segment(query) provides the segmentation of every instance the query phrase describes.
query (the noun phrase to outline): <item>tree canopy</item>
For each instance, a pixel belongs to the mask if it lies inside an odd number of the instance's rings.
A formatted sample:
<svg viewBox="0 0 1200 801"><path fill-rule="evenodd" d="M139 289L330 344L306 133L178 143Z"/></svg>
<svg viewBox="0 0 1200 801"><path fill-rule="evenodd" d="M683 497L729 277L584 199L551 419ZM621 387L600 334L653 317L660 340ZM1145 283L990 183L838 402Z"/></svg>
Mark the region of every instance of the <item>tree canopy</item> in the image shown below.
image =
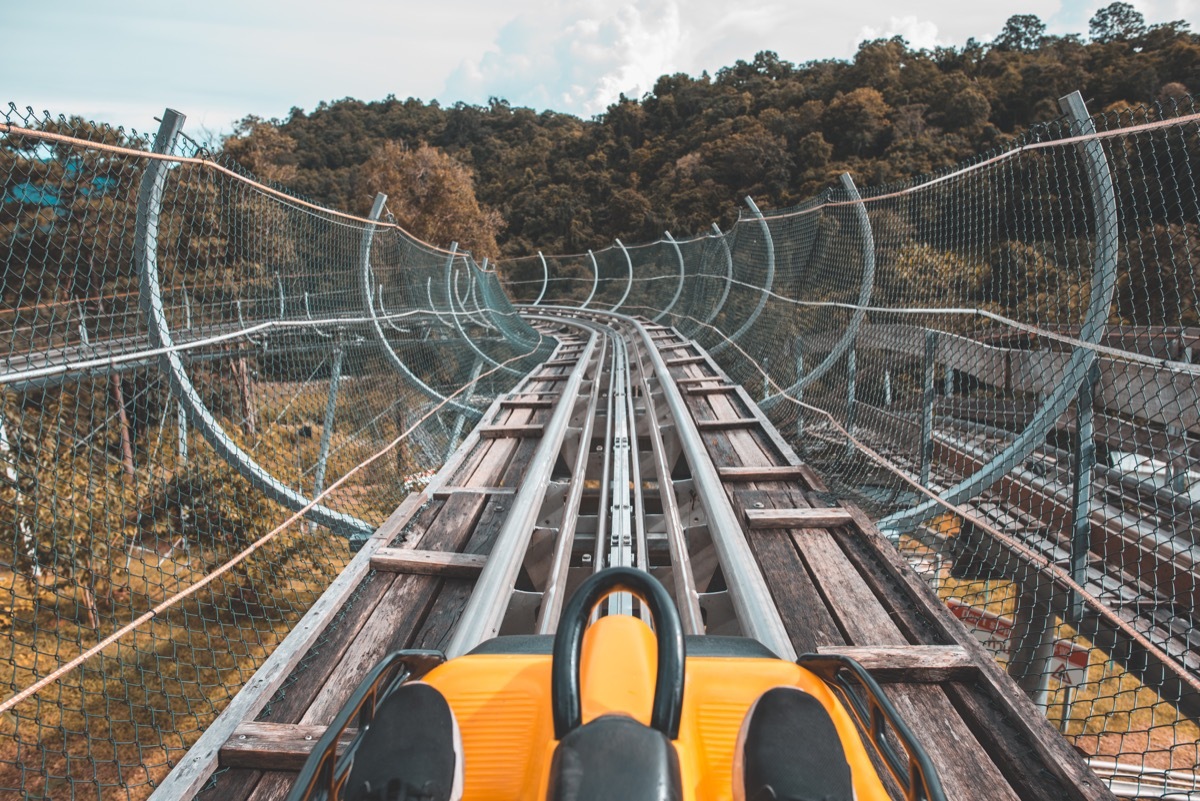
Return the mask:
<svg viewBox="0 0 1200 801"><path fill-rule="evenodd" d="M1057 97L1080 89L1093 113L1167 101L1200 89L1200 40L1182 20L1149 26L1129 3L1115 2L1094 14L1088 35L1047 36L1045 24L1034 15L1014 15L993 42L920 50L898 37L863 42L852 59L792 63L766 51L714 73L663 75L643 98L620 98L594 119L513 106L498 98L483 106L388 98L370 102L346 98L268 122L248 117L224 146L244 166L334 207L366 210L377 190L398 196L401 166L384 166L380 159L447 158L472 176L476 207L462 199L461 212L476 221L454 229L444 224L422 229L419 206L404 214L411 227L443 240L455 238L478 254L491 255L490 230L501 256L525 255L536 250L571 252L605 246L617 237L630 242L658 238L665 229L682 235L732 223L746 194L764 207L783 208L813 196L847 170L862 184L876 184L933 172L1012 141L1031 127L1058 117Z"/></svg>

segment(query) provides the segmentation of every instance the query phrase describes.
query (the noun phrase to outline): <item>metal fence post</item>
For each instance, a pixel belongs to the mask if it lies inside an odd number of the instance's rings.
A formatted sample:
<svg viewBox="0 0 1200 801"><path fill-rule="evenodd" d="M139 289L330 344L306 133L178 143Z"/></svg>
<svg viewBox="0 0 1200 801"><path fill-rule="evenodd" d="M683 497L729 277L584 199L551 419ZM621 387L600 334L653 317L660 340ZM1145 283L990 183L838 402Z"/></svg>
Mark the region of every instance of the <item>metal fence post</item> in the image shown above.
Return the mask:
<svg viewBox="0 0 1200 801"><path fill-rule="evenodd" d="M176 424L178 461L182 465L186 465L188 461L188 443L187 439L188 433L187 415L183 405L176 401L176 415L177 419Z"/></svg>
<svg viewBox="0 0 1200 801"><path fill-rule="evenodd" d="M135 232L135 250L139 271L139 295L152 346L162 349L158 364L168 378L172 393L178 402L183 404L190 419L217 453L267 497L294 511L309 507L310 500L278 480L231 439L198 394L175 347L163 305L158 264L158 236L163 197L168 176L167 161L155 159L149 162L143 174L139 191ZM305 514L354 541L361 541L375 532L375 526L351 516L319 505L309 508ZM183 125L184 115L167 108L152 147L155 153L166 154L170 152Z"/></svg>
<svg viewBox="0 0 1200 801"><path fill-rule="evenodd" d="M455 422L447 448L445 459L448 460L455 450L460 439L466 418L464 414L457 414ZM478 380L484 364L482 359L476 358L472 369L470 385L474 385Z"/></svg>
<svg viewBox="0 0 1200 801"><path fill-rule="evenodd" d="M856 379L857 369L856 348L852 346L847 355L847 408L845 422L845 428L848 434L852 435L853 431L856 413ZM851 450L853 446L852 442L847 442L847 451Z"/></svg>
<svg viewBox="0 0 1200 801"><path fill-rule="evenodd" d="M1079 387L1076 403L1076 427L1072 442L1072 502L1071 575L1076 582L1082 585L1086 583L1091 528L1089 507L1092 495L1092 476L1095 465L1094 416L1094 391L1099 378L1099 368L1097 359L1091 365ZM1083 612L1083 600L1072 591L1071 610L1073 621L1081 621Z"/></svg>
<svg viewBox="0 0 1200 801"><path fill-rule="evenodd" d="M652 323L657 323L664 317L665 317L678 301L682 293L685 280L685 264L683 256L678 244L669 232L664 232L665 237L675 251L679 266L679 275L678 284L674 296L669 304L657 315L652 319Z"/></svg>
<svg viewBox="0 0 1200 801"><path fill-rule="evenodd" d="M597 261L592 250L588 250L588 255L592 265L593 273L593 284L590 292L587 298L579 308L584 310L589 306L595 295L598 288L599 276L599 269Z"/></svg>
<svg viewBox="0 0 1200 801"><path fill-rule="evenodd" d="M1117 283L1118 219L1115 187L1103 143L1088 136L1097 130L1078 91L1060 99L1060 107L1083 137L1076 145L1087 180L1087 188L1091 203L1095 246L1087 305L1077 336L1083 343L1099 343L1108 322L1112 298ZM1047 436L1072 402L1088 370L1096 359L1096 352L1084 345L1075 346L1052 391L1040 401L1039 407L1019 435L1013 438L1003 450L969 476L943 493L942 502L959 503L991 488L1045 442ZM878 526L895 531L908 531L937 512L939 501L929 500L882 519Z"/></svg>
<svg viewBox="0 0 1200 801"><path fill-rule="evenodd" d="M841 182L850 202L855 203L855 216L862 240L862 252L863 270L857 303L846 328L835 345L826 356L803 380L805 385L813 383L835 366L847 350L852 350L873 295L876 264L874 236L869 216L862 202L861 196L849 173L841 175ZM768 409L784 395L793 395L802 386L798 383L772 395L761 404L764 409Z"/></svg>
<svg viewBox="0 0 1200 801"><path fill-rule="evenodd" d="M926 330L925 337L921 435L920 446L921 450L920 473L920 484L925 487L929 486L934 447L932 435L933 423L933 410L935 398L936 358L938 335L936 331Z"/></svg>
<svg viewBox="0 0 1200 801"><path fill-rule="evenodd" d="M761 212L751 197L747 196L745 201L758 222L764 237L766 253L766 273L758 302L752 312L737 330L726 339L722 340L709 349L710 355L715 355L730 344L737 342L755 323L763 310L769 298L773 288L776 269L776 262L774 241L769 226ZM769 392L763 399L769 398Z"/></svg>
<svg viewBox="0 0 1200 801"><path fill-rule="evenodd" d="M803 403L804 357L802 347L802 339L798 336L795 341L795 384L797 388L793 395L798 404ZM796 437L802 437L804 426L803 415L804 407L797 404Z"/></svg>
<svg viewBox="0 0 1200 801"><path fill-rule="evenodd" d="M323 491L328 458L335 419L337 398L340 384L344 355L344 349L340 343L340 333L333 346L331 376L324 417L314 481L314 496L318 495Z"/></svg>
<svg viewBox="0 0 1200 801"><path fill-rule="evenodd" d="M375 229L373 224L363 229L359 252L361 270L360 277L363 305L371 320L374 337L386 357L409 384L435 402L444 402L449 406L477 420L483 413L456 400L450 399L427 384L411 371L396 352L386 337L375 309L372 287L373 279L370 256ZM388 197L383 193L377 193L368 219L378 220ZM453 293L447 278L447 302L452 321L457 325L457 320L454 315ZM430 295L430 309L441 321L441 315L436 312ZM456 252L456 245L450 251L451 262ZM449 261L445 272L449 276L450 265Z"/></svg>
<svg viewBox="0 0 1200 801"><path fill-rule="evenodd" d="M622 252L627 263L628 273L628 277L627 286L621 299L609 310L615 312L624 304L630 293L632 286L634 273L632 260L627 249L623 244L620 239L615 239L615 243Z"/></svg>
<svg viewBox="0 0 1200 801"><path fill-rule="evenodd" d="M548 284L549 273L547 261L541 251L538 251L538 256L541 261L543 268L543 283L537 299L531 304L534 306L538 306L544 297Z"/></svg>
<svg viewBox="0 0 1200 801"><path fill-rule="evenodd" d="M732 253L725 235L720 229L716 222L711 225L714 234L722 248L726 269L724 286L721 297L704 321L703 326L710 325L720 312L726 302L731 288L733 264Z"/></svg>

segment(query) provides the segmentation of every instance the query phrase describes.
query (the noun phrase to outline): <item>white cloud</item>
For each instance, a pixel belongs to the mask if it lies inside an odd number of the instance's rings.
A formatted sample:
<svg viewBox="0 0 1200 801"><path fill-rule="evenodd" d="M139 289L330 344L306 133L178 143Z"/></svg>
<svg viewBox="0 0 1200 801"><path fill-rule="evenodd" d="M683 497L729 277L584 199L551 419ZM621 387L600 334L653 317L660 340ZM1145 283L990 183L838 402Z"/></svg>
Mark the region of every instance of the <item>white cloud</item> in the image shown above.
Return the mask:
<svg viewBox="0 0 1200 801"><path fill-rule="evenodd" d="M863 26L854 44L862 41L893 37L900 34L913 49L926 49L931 50L938 46L943 46L949 43L939 38L937 25L933 21L920 20L914 15L900 17L890 17L887 26L878 29L870 26Z"/></svg>
<svg viewBox="0 0 1200 801"><path fill-rule="evenodd" d="M5 97L62 112L92 114L112 122L147 127L166 104L186 112L192 124L224 128L243 115L282 116L294 105L311 110L318 101L354 97L369 101L388 95L480 103L495 95L515 104L588 115L602 111L622 93L640 98L662 74L712 72L767 49L792 62L853 56L861 39L900 34L915 47L992 40L1012 13L1038 14L1052 33L1087 33L1087 20L1110 0L1009 0L971 3L960 0L910 0L898 16L895 0L836 2L809 0L545 0L456 0L452 3L398 3L393 0L209 0L202 6L134 0L110 7L90 0L59 0L49 5L0 1L0 29L6 32ZM1176 19L1200 21L1200 0L1130 0L1152 23Z"/></svg>
<svg viewBox="0 0 1200 801"><path fill-rule="evenodd" d="M862 40L900 34L916 48L963 44L969 36L990 41L1013 13L1034 13L1048 21L1060 11L1063 0L1023 0L1020 7L955 0L915 0L905 8L913 13L896 17L894 0L868 0L818 5L812 0L744 0L735 6L721 0L626 0L617 4L600 0L561 0L524 9L514 0L515 13L485 50L462 60L447 80L442 98L479 103L494 95L513 103L589 115L602 111L622 93L634 98L650 90L660 74L712 72L768 49L793 62L833 58L851 58ZM1196 2L1200 0L1146 0L1157 3Z"/></svg>
<svg viewBox="0 0 1200 801"><path fill-rule="evenodd" d="M476 57L465 59L448 79L444 95L476 102L494 96L591 115L602 111L622 93L635 98L650 90L658 76L676 69L687 41L678 0L653 0L615 5L589 0L576 0L519 14L500 31L494 48Z"/></svg>

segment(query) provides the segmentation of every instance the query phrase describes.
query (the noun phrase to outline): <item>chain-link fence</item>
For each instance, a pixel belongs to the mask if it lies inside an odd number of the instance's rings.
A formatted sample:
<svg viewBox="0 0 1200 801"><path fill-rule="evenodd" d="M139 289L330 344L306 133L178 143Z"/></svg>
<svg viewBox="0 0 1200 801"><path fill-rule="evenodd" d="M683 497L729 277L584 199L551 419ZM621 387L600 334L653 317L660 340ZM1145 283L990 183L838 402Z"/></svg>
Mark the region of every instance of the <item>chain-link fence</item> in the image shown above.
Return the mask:
<svg viewBox="0 0 1200 801"><path fill-rule="evenodd" d="M36 798L143 798L226 704L378 525L444 460L494 398L549 355L554 345L516 317L493 273L481 270L468 254L434 248L410 237L388 220L382 196L368 219L331 211L261 183L209 154L181 133L182 117L167 111L157 137L9 107L0 120L0 339L0 632L0 680L12 691L0 710L0 796ZM82 664L20 700L15 696L83 658Z"/></svg>
<svg viewBox="0 0 1200 801"><path fill-rule="evenodd" d="M936 176L860 191L849 177L803 206L761 213L751 200L733 229L574 256L522 258L501 265L506 286L518 302L613 308L673 325L710 350L733 379L744 383L803 457L825 475L839 494L865 507L937 592L1121 795L1147 798L1200 790L1195 773L1200 759L1200 632L1196 628L1200 511L1200 223L1198 111L1190 100L1090 117L1077 94L1063 100L1064 118L1033 129L1008 147Z"/></svg>

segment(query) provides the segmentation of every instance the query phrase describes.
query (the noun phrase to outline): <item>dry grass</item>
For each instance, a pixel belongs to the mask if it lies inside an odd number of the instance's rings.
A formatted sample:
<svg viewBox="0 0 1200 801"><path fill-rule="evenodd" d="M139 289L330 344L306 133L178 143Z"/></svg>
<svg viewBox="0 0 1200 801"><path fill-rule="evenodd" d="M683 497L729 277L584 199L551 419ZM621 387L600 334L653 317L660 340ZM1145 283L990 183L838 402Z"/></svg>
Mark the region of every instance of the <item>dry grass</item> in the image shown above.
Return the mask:
<svg viewBox="0 0 1200 801"><path fill-rule="evenodd" d="M1087 681L1072 689L1051 678L1047 717L1084 754L1118 760L1133 765L1187 771L1200 769L1200 726L1179 714L1177 709L1141 682L1068 624L1058 618L1056 635L1088 651ZM948 570L939 566L936 573L930 571L923 574L936 588L940 599L953 599L1011 620L1018 609L1019 587L1010 580L964 580L951 577ZM959 520L946 514L932 521L929 527L950 537L958 533ZM903 540L900 547L910 559L929 555L929 550L914 540ZM1003 665L1008 661L1003 653L996 656Z"/></svg>

